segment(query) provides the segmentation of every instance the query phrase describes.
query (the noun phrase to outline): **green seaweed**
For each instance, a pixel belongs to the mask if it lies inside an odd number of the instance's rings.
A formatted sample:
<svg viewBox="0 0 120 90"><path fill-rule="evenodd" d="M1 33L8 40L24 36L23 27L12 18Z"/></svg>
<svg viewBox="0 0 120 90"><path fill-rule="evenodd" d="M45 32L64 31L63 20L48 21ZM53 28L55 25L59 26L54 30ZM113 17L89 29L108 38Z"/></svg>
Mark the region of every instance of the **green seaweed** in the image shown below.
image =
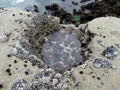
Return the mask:
<svg viewBox="0 0 120 90"><path fill-rule="evenodd" d="M71 21L76 22L80 22L80 15L74 15L71 17Z"/></svg>

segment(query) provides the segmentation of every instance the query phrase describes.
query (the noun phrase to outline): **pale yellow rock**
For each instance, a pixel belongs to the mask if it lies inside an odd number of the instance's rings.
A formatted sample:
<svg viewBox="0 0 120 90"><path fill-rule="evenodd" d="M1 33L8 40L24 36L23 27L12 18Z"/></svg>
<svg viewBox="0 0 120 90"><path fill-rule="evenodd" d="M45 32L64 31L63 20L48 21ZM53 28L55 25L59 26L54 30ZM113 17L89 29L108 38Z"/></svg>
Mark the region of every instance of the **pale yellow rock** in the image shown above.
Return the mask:
<svg viewBox="0 0 120 90"><path fill-rule="evenodd" d="M100 18L95 19L88 23L88 27L87 29L91 32L95 34L96 34L92 40L88 47L92 50L93 54L92 52L91 60L90 61L86 61L85 64L87 64L87 67L84 69L79 66L74 70L73 74L77 80L78 79L82 81L81 82L78 87L80 88L78 89L75 89L77 90L119 90L120 84L120 55L119 55L113 60L108 60L113 66L113 69L99 68L95 68L93 64L93 63L96 58L100 58L104 60L106 60L108 59L104 57L101 54L106 47L114 45L118 50L120 53L120 48L117 47L116 44L120 44L120 19L115 17L102 17ZM98 42L98 40L102 41L101 44L102 44L101 46ZM81 71L85 72L82 74L78 73ZM70 89L73 90L75 90L74 88Z"/></svg>
<svg viewBox="0 0 120 90"><path fill-rule="evenodd" d="M2 36L4 36L4 33L6 33L10 32L12 34L9 37L8 41L7 41L3 43L1 41L0 46L0 84L4 85L3 86L3 88L1 89L0 90L7 90L11 90L11 88L14 82L18 81L20 79L24 79L28 82L30 82L31 81L38 70L38 67L34 66L33 68L32 64L29 61L26 63L24 61L17 58L13 56L12 57L8 57L9 54L11 53L12 49L16 42L17 37L21 34L19 33L25 29L27 29L26 25L23 23L25 22L31 18L32 17L28 17L28 15L33 15L29 12L27 12L23 10L16 8L9 8L11 9L0 10L0 37L1 37L0 39L6 39ZM18 19L22 19L24 21L20 24L17 23L14 21ZM9 68L11 70L11 74L13 75L7 75L9 74L5 70ZM25 75L25 71L29 71L30 74L29 75ZM18 63L14 63L14 60L18 61L16 62ZM23 66L26 64L27 66L28 67ZM11 67L8 66L11 65Z"/></svg>
<svg viewBox="0 0 120 90"><path fill-rule="evenodd" d="M70 90L119 90L120 84L120 55L118 56L113 60L109 60L112 65L113 65L113 69L95 68L93 64L93 63L96 58L100 58L106 60L108 59L104 57L101 54L105 48L112 45L116 47L119 51L120 53L120 48L119 48L114 44L120 44L120 20L119 18L111 17L101 17L103 18L99 18L95 19L88 23L88 27L86 28L86 25L75 28L74 25L62 25L64 26L71 30L72 29L78 29L78 31L80 27L85 28L91 31L92 33L96 34L90 43L88 47L93 51L92 55L90 60L86 61L84 65L80 66L77 66L77 67L73 69L72 75L77 81L81 81L80 82L78 86L74 86L75 84L75 82L71 79L67 78L67 80L72 84L70 85L69 86ZM13 56L12 57L8 57L9 54L11 53L12 49L16 42L17 37L20 35L21 31L22 31L27 28L24 22L25 22L31 19L32 18L27 16L32 16L32 14L23 10L17 8L13 8L11 9L0 10L0 36L3 40L4 33L11 33L11 34L6 42L2 43L0 43L0 84L4 85L2 86L4 87L0 90L11 90L13 83L19 79L25 79L30 85L30 83L33 79L34 75L38 72L39 68L35 66L33 67L30 62L27 63L27 67L24 67L25 62ZM22 19L23 21L21 24L14 22L18 19ZM8 75L8 74L6 71L7 68L10 68L11 72L12 75ZM30 70L30 74L29 75L25 75L25 71L27 70ZM98 41L102 41L101 44L101 46L98 42ZM80 74L80 71L83 71L83 74ZM14 63L14 60L18 61L16 62L18 63ZM11 67L8 66L11 64ZM13 15L14 13L14 17Z"/></svg>

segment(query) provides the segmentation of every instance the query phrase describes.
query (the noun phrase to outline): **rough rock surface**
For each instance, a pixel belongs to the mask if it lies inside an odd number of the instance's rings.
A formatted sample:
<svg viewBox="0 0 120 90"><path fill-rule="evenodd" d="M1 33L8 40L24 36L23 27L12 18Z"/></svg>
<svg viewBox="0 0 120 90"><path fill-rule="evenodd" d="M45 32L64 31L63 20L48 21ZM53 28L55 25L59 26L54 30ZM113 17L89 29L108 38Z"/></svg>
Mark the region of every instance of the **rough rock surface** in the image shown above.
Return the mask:
<svg viewBox="0 0 120 90"><path fill-rule="evenodd" d="M89 41L89 42L85 48L89 48L90 51L91 49L91 54L88 59L88 60L84 62L84 64L74 67L69 71L60 74L55 71L55 70L47 68L45 69L41 68L40 70L37 66L31 65L31 62L30 62L25 59L22 60L14 56L11 56L11 52L15 46L19 36L22 31L27 29L26 25L23 23L30 19L31 19L32 14L29 12L14 8L15 9L0 9L0 48L1 52L0 53L0 89L3 90L9 90L13 88L11 87L18 84L18 82L22 83L21 87L25 86L26 89L26 81L28 85L28 88L33 86L37 87L42 86L44 90L47 90L48 87L54 89L52 88L56 88L56 86L61 90L119 90L120 80L120 60L119 62L120 56L119 54L120 50L120 20L119 18L111 17L107 17L97 18L90 22L86 24L80 26L76 28L72 25L68 25L66 26L64 25L65 28L69 28L69 30L72 26L75 30L79 30L85 32L84 35L82 43L81 44L83 48L84 43L83 45L84 38L88 38L84 41ZM102 67L96 68L94 64L94 63L96 59L100 59L100 65L102 62ZM112 60L103 55L104 51L107 51L107 53L104 53L108 56L113 56ZM90 39L87 39L90 37L89 32L94 34L93 35L95 36ZM112 46L116 48L108 48ZM102 68L103 66L107 67L109 68ZM107 50L107 48L110 49L111 50ZM45 89L44 88L43 86L45 86Z"/></svg>
<svg viewBox="0 0 120 90"><path fill-rule="evenodd" d="M106 48L111 47L109 46L114 46L119 53L120 51L120 46L119 48L120 42L120 19L115 17L100 17L102 18L97 18L88 23L88 28L87 26L86 31L88 30L95 35L94 36L94 37L88 46L91 50L92 52L91 56L89 60L85 62L85 64L74 69L73 74L74 75L76 79L80 79L81 81L81 82L78 87L79 88L83 90L117 90L119 89L120 81L120 62L120 55L118 55L112 60L105 57L102 54ZM96 59L102 59L102 62L104 62L104 60L110 63L111 63L112 67L111 69L105 68L96 68L94 65L94 63ZM108 67L111 64L107 64ZM112 52L113 53L114 49Z"/></svg>
<svg viewBox="0 0 120 90"><path fill-rule="evenodd" d="M20 59L15 57L11 55L12 50L15 45L18 38L21 32L25 30L23 29L27 29L27 28L24 22L28 21L31 18L32 14L33 13L27 12L18 8L12 8L8 9L0 9L0 40L3 42L0 42L0 85L1 85L4 87L0 88L0 90L11 90L13 83L21 79L27 80L25 81L29 82L33 79L30 77L33 77L38 70L39 68L35 66L33 67L31 63L25 59L24 60L20 60ZM16 23L15 21L19 19L21 19L24 21L21 23ZM10 35L8 34L11 33Z"/></svg>
<svg viewBox="0 0 120 90"><path fill-rule="evenodd" d="M31 84L30 90L69 90L68 86L64 79L63 80L62 74L58 73L56 73L53 69L49 68L47 69L40 69L38 73L36 74L34 79L33 80Z"/></svg>

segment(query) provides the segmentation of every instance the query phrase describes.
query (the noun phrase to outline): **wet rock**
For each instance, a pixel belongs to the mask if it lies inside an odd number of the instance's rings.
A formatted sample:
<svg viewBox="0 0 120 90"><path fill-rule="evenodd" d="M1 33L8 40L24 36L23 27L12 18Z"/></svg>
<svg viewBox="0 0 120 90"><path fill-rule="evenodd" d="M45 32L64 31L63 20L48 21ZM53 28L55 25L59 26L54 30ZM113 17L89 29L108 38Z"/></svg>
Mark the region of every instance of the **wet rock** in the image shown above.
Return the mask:
<svg viewBox="0 0 120 90"><path fill-rule="evenodd" d="M73 6L74 5L78 5L78 3L74 1L72 1Z"/></svg>
<svg viewBox="0 0 120 90"><path fill-rule="evenodd" d="M25 10L29 12L29 11L33 11L34 9L34 7L30 5L29 5L25 7Z"/></svg>
<svg viewBox="0 0 120 90"><path fill-rule="evenodd" d="M94 2L90 3L86 5L83 5L81 8L83 9L80 11L83 11L81 15L81 23L82 23L93 20L95 18L99 17L112 16L119 17L120 15L120 1L118 0L97 0ZM89 1L87 0L81 0L84 1Z"/></svg>
<svg viewBox="0 0 120 90"><path fill-rule="evenodd" d="M43 60L49 67L57 69L61 71L64 71L70 69L74 66L79 65L79 63L83 63L83 59L82 58L80 49L81 45L75 33L70 33L64 30L62 30L60 31L55 33L51 36L48 39L43 45L42 53L43 57Z"/></svg>
<svg viewBox="0 0 120 90"><path fill-rule="evenodd" d="M91 0L81 0L80 3L83 3L89 1Z"/></svg>
<svg viewBox="0 0 120 90"><path fill-rule="evenodd" d="M39 12L38 7L39 6L34 5L34 12Z"/></svg>
<svg viewBox="0 0 120 90"><path fill-rule="evenodd" d="M49 5L45 7L47 10L58 10L59 7L58 6L56 3L51 4L53 5Z"/></svg>
<svg viewBox="0 0 120 90"><path fill-rule="evenodd" d="M99 59L95 59L94 64L95 67L98 68L111 68L112 67L111 63L105 60Z"/></svg>
<svg viewBox="0 0 120 90"><path fill-rule="evenodd" d="M56 11L54 11L50 14L52 15L60 18L60 23L64 24L69 23L71 23L71 16L72 16L68 11L67 13L64 9L60 9Z"/></svg>
<svg viewBox="0 0 120 90"><path fill-rule="evenodd" d="M113 59L119 55L119 53L116 47L112 46L108 47L104 50L102 54L103 56L108 58L109 59Z"/></svg>
<svg viewBox="0 0 120 90"><path fill-rule="evenodd" d="M12 87L12 90L30 90L28 88L27 81L23 79L20 79L20 80L14 83Z"/></svg>

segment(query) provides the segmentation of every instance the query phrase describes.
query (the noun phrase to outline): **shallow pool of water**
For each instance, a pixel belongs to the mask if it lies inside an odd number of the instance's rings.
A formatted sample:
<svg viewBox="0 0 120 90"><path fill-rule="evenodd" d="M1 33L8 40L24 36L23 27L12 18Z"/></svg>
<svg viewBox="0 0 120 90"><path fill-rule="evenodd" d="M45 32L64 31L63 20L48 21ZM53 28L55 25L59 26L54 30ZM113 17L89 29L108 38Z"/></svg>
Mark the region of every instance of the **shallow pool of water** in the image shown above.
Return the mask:
<svg viewBox="0 0 120 90"><path fill-rule="evenodd" d="M35 8L33 7L34 5L38 6L39 12L42 13L46 11L45 8L46 5L49 5L53 3L57 3L60 7L65 9L67 11L72 13L73 9L78 9L76 10L80 9L81 6L87 4L91 2L94 2L94 0L90 0L86 2L82 3L80 3L80 0L64 0L66 1L60 0L0 0L0 6L1 8L16 7L16 6L21 8L30 9L28 10L32 10ZM78 3L78 5L73 5L72 2L73 1Z"/></svg>

